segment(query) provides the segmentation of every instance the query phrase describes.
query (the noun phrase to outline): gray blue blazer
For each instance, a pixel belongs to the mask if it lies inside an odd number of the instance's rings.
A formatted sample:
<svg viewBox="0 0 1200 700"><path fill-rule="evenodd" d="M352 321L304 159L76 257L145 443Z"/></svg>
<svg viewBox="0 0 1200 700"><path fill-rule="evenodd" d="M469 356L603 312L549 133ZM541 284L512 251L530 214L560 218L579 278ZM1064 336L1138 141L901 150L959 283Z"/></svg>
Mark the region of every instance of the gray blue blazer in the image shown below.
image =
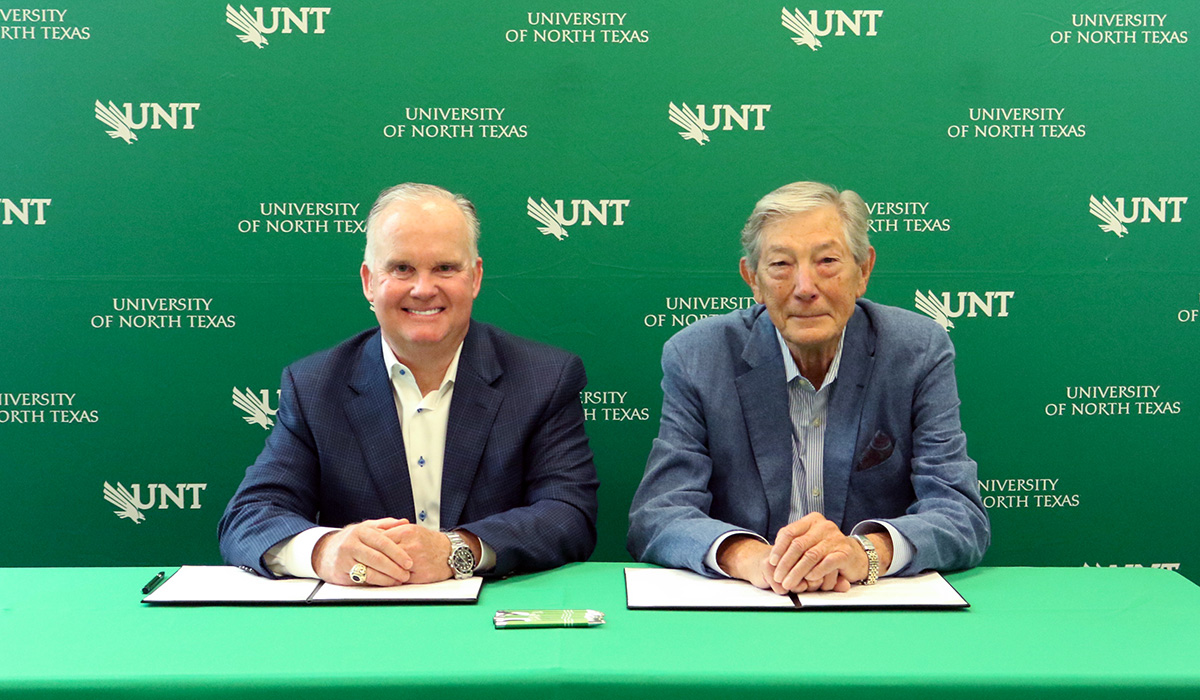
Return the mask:
<svg viewBox="0 0 1200 700"><path fill-rule="evenodd" d="M582 363L576 355L514 336L487 324L472 321L463 344L450 411L445 451L440 518L443 529L467 528L496 551L495 575L550 568L589 557L595 546L598 482L585 430L579 394L587 382ZM338 527L368 519L395 517L417 522L401 431L377 327L287 367L283 372L276 426L227 507L219 526L219 544L224 561L269 575L261 556L277 543L315 525Z"/></svg>
<svg viewBox="0 0 1200 700"><path fill-rule="evenodd" d="M990 541L990 525L978 493L977 464L967 456L953 366L954 351L945 331L932 320L911 312L860 299L846 329L840 368L829 399L824 458L825 516L846 532L865 519L886 520L914 544L913 560L901 574L969 568L979 563ZM628 548L636 559L713 575L704 562L705 554L719 536L732 530L750 530L771 541L788 520L792 474L791 428L784 365L774 326L763 305L696 322L667 341L662 357L664 402L659 432L631 508Z"/></svg>

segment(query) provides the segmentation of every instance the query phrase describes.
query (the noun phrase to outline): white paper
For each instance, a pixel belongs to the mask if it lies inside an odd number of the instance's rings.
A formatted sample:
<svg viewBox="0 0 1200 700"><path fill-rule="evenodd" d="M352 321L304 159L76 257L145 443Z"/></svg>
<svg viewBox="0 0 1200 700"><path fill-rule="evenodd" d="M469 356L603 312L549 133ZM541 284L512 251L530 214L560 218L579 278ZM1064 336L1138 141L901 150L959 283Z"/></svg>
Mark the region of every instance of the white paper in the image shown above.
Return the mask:
<svg viewBox="0 0 1200 700"><path fill-rule="evenodd" d="M476 577L460 580L452 579L436 583L406 585L391 587L322 585L319 580L303 578L269 579L233 566L184 566L144 598L143 602L161 604L202 604L307 603L311 595L311 602L475 602L482 586L482 578Z"/></svg>
<svg viewBox="0 0 1200 700"><path fill-rule="evenodd" d="M625 568L628 608L708 608L795 609L790 597L757 588L745 581L724 578L718 579L708 578L687 570L652 568ZM797 594L802 608L857 607L966 607L966 602L938 572L928 572L917 576L884 578L872 586L855 585L846 593L827 592Z"/></svg>
<svg viewBox="0 0 1200 700"><path fill-rule="evenodd" d="M625 568L627 607L633 608L795 608L789 597L778 595L768 590L759 589L745 581L724 578L718 579L708 578L688 570L655 568Z"/></svg>
<svg viewBox="0 0 1200 700"><path fill-rule="evenodd" d="M937 572L933 571L910 577L897 577L881 578L872 586L855 585L846 593L829 592L803 593L796 595L803 608L837 607L964 607L968 604L949 583Z"/></svg>
<svg viewBox="0 0 1200 700"><path fill-rule="evenodd" d="M377 587L345 586L325 583L312 598L312 602L343 602L397 601L420 602L474 602L478 597L483 579L477 576L464 579L450 579L440 582L424 584L411 584L389 587Z"/></svg>
<svg viewBox="0 0 1200 700"><path fill-rule="evenodd" d="M258 602L273 603L303 603L313 591L318 582L311 579L270 579L230 566L184 566L142 600L148 603L252 603Z"/></svg>

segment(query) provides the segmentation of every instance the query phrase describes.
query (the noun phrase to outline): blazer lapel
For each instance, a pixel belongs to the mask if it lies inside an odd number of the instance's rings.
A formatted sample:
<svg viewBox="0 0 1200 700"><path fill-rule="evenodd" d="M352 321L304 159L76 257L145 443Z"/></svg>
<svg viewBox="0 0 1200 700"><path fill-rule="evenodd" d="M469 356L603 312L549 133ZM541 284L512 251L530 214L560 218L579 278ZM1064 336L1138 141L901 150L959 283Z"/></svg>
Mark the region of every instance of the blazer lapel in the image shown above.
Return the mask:
<svg viewBox="0 0 1200 700"><path fill-rule="evenodd" d="M765 310L756 320L741 357L750 368L736 379L737 390L756 466L764 489L767 512L767 539L772 540L779 529L786 525L789 512L792 475L791 427L784 370L774 326Z"/></svg>
<svg viewBox="0 0 1200 700"><path fill-rule="evenodd" d="M832 387L824 445L823 478L825 489L825 516L844 529L857 523L842 523L858 436L866 387L871 377L875 347L875 336L866 312L857 306L847 326L838 374Z"/></svg>
<svg viewBox="0 0 1200 700"><path fill-rule="evenodd" d="M414 520L415 516L411 485L401 431L391 384L382 355L382 344L378 332L366 341L350 380L350 396L345 405L346 415L358 441L368 472L386 510L387 516Z"/></svg>
<svg viewBox="0 0 1200 700"><path fill-rule="evenodd" d="M452 396L444 455L440 512L442 529L454 528L459 523L494 422L503 400L503 393L491 385L499 378L502 372L486 327L472 321L464 342Z"/></svg>

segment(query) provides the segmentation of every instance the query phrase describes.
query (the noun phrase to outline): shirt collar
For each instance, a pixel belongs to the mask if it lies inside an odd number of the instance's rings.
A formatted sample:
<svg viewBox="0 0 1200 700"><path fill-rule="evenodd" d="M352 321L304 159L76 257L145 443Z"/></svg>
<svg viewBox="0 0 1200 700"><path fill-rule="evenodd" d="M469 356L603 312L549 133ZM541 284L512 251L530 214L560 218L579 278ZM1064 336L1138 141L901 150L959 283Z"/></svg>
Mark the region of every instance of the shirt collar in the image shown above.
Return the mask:
<svg viewBox="0 0 1200 700"><path fill-rule="evenodd" d="M398 367L403 370L411 377L411 369L399 361L381 332L380 336L386 369L389 377L394 377ZM455 381L463 344L461 341L447 370L438 391L444 390L448 385L453 385Z"/></svg>
<svg viewBox="0 0 1200 700"><path fill-rule="evenodd" d="M776 326L775 331L783 359L786 379L789 383L794 379L801 376L797 365L782 335ZM839 338L837 350L823 381L821 386L824 388L833 382L837 376L843 349L846 327L844 327ZM804 379L805 383L812 384Z"/></svg>

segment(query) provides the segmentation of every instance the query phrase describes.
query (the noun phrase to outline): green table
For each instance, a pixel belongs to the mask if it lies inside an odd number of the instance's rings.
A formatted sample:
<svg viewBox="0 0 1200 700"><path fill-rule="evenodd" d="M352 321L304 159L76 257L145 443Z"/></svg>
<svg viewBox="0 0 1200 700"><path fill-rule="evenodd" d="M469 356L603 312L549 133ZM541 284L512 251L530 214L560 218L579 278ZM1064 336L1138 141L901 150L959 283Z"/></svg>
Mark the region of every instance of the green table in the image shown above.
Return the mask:
<svg viewBox="0 0 1200 700"><path fill-rule="evenodd" d="M982 568L948 577L973 607L958 611L750 612L626 611L621 563L590 563L486 584L478 606L265 607L151 607L140 604L140 588L158 569L0 569L0 697L115 697L441 698L690 698L836 698L1043 697L1200 698L1200 588L1173 572L1150 569ZM588 607L605 611L609 624L593 629L494 630L490 619L497 608Z"/></svg>

